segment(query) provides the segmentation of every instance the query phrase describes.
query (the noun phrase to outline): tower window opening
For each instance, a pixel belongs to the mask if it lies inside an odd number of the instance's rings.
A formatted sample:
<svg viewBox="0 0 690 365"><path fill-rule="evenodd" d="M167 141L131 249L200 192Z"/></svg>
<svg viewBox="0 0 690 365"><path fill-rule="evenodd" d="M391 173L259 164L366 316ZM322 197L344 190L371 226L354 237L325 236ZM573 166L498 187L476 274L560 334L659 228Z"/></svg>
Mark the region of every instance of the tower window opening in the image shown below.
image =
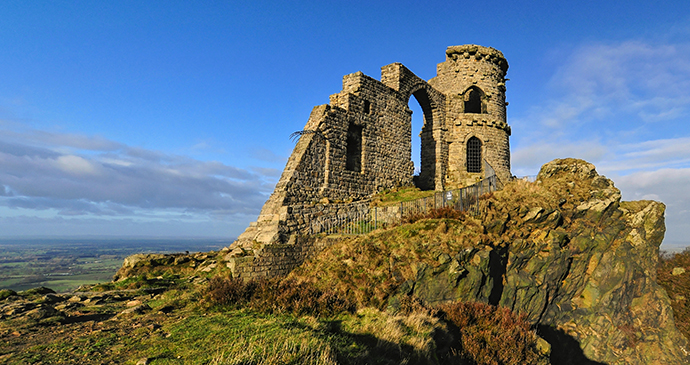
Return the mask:
<svg viewBox="0 0 690 365"><path fill-rule="evenodd" d="M370 101L366 100L364 100L363 109L364 114L370 114L371 112L371 105Z"/></svg>
<svg viewBox="0 0 690 365"><path fill-rule="evenodd" d="M482 143L477 137L473 137L468 140L467 145L467 172L472 173L480 173L481 171L482 152L481 151Z"/></svg>
<svg viewBox="0 0 690 365"><path fill-rule="evenodd" d="M480 91L473 87L468 90L466 96L465 94L464 109L465 113L482 113L482 99Z"/></svg>
<svg viewBox="0 0 690 365"><path fill-rule="evenodd" d="M358 172L361 172L362 149L362 126L355 125L354 123L350 123L347 133L346 146L346 170Z"/></svg>

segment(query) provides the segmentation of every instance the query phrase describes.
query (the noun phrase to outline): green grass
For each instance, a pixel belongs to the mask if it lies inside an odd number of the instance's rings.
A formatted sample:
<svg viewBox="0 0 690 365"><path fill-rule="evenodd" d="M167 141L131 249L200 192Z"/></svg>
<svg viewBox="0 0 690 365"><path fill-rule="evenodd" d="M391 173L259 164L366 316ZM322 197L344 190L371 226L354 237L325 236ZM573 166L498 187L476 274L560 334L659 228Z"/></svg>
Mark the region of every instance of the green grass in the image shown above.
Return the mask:
<svg viewBox="0 0 690 365"><path fill-rule="evenodd" d="M73 290L82 285L88 285L109 282L112 278L112 273L91 273L85 274L67 276L57 277L49 277L52 279L40 284L44 286L49 287L59 293Z"/></svg>
<svg viewBox="0 0 690 365"><path fill-rule="evenodd" d="M162 338L152 337L144 341L139 356L155 359L152 364L206 363L244 364L250 363L261 364L283 363L288 364L332 364L332 348L329 343L332 336L315 330L303 321L283 316L266 316L240 311L232 311L225 313L210 313L206 315L193 315L171 325L162 328L171 335Z"/></svg>
<svg viewBox="0 0 690 365"><path fill-rule="evenodd" d="M33 280L29 281L24 278L15 278L0 280L0 288L11 288L16 291L25 290L39 286L44 286L49 287L57 292L65 292L73 290L82 285L87 285L92 284L103 283L111 281L114 272L97 272L91 273L60 276L45 276L38 280Z"/></svg>
<svg viewBox="0 0 690 365"><path fill-rule="evenodd" d="M0 264L0 288L9 288L18 291L40 286L49 287L60 293L73 290L82 285L109 282L122 263L122 259L109 257L107 258L80 258L65 260L61 260L10 262Z"/></svg>
<svg viewBox="0 0 690 365"><path fill-rule="evenodd" d="M379 206L385 206L392 205L396 203L411 201L426 197L432 197L436 192L432 190L427 191L423 191L415 187L404 187L402 188L397 188L385 191L374 196L372 200L374 205Z"/></svg>

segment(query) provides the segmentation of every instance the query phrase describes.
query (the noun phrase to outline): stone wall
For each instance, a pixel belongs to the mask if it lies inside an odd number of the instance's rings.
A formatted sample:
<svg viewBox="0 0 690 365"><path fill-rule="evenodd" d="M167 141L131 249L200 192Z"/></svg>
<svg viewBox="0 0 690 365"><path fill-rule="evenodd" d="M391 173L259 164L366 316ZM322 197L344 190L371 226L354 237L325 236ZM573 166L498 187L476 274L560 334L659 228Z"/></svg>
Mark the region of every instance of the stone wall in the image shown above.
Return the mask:
<svg viewBox="0 0 690 365"><path fill-rule="evenodd" d="M259 249L253 252L242 252L234 251L226 255L225 259L234 277L241 277L248 280L253 279L267 278L286 275L295 268L300 265L306 260L313 257L319 252L338 241L338 238L333 238L321 236L304 236L300 237L294 236L293 240L287 243L279 244L264 245Z"/></svg>

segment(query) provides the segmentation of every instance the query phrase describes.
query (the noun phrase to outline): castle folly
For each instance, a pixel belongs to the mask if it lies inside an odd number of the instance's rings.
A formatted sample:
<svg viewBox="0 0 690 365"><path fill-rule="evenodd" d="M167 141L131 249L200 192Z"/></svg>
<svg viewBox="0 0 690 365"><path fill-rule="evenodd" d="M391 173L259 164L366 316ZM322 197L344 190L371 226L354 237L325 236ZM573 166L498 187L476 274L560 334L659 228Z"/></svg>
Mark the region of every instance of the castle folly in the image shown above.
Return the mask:
<svg viewBox="0 0 690 365"><path fill-rule="evenodd" d="M388 188L413 184L424 190L441 190L469 185L494 172L500 184L510 178L509 126L506 121L505 80L508 63L501 52L492 48L473 45L447 47L445 62L437 65L437 76L428 81L423 81L399 62L382 67L381 82L359 72L344 76L342 92L330 96L330 104L315 106L273 193L263 207L257 221L252 223L238 239L237 247L256 248L256 244L268 245L285 243L306 232L311 218L338 210L338 202L366 201L371 195ZM419 102L424 114L424 123L421 133L421 170L419 176L413 177L414 167L411 158L411 111L408 106L411 95Z"/></svg>

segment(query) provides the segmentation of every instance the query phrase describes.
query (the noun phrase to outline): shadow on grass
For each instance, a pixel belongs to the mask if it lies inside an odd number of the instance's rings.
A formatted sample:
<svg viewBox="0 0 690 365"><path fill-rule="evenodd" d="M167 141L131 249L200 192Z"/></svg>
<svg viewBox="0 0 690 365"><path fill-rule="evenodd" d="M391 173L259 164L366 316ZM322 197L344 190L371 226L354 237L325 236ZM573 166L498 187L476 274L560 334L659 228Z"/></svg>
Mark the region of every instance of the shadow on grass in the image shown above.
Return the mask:
<svg viewBox="0 0 690 365"><path fill-rule="evenodd" d="M84 323L83 322L93 321L100 322L111 318L116 314L88 314L84 315L71 316L66 318L61 321L61 324Z"/></svg>
<svg viewBox="0 0 690 365"><path fill-rule="evenodd" d="M589 359L585 356L577 340L563 331L551 326L539 325L538 328L538 334L551 345L551 353L550 360L552 364L567 365L608 365L601 362L597 362Z"/></svg>
<svg viewBox="0 0 690 365"><path fill-rule="evenodd" d="M342 328L342 321L338 320L321 322L325 325L323 329L319 331L321 336L327 337L329 343L336 349L336 359L339 364L379 364L383 365L414 364L429 364L429 359L427 354L419 354L412 346L405 344L391 342L370 334L357 334L348 332ZM298 327L301 329L314 331L314 329L299 323L292 322L285 327Z"/></svg>

